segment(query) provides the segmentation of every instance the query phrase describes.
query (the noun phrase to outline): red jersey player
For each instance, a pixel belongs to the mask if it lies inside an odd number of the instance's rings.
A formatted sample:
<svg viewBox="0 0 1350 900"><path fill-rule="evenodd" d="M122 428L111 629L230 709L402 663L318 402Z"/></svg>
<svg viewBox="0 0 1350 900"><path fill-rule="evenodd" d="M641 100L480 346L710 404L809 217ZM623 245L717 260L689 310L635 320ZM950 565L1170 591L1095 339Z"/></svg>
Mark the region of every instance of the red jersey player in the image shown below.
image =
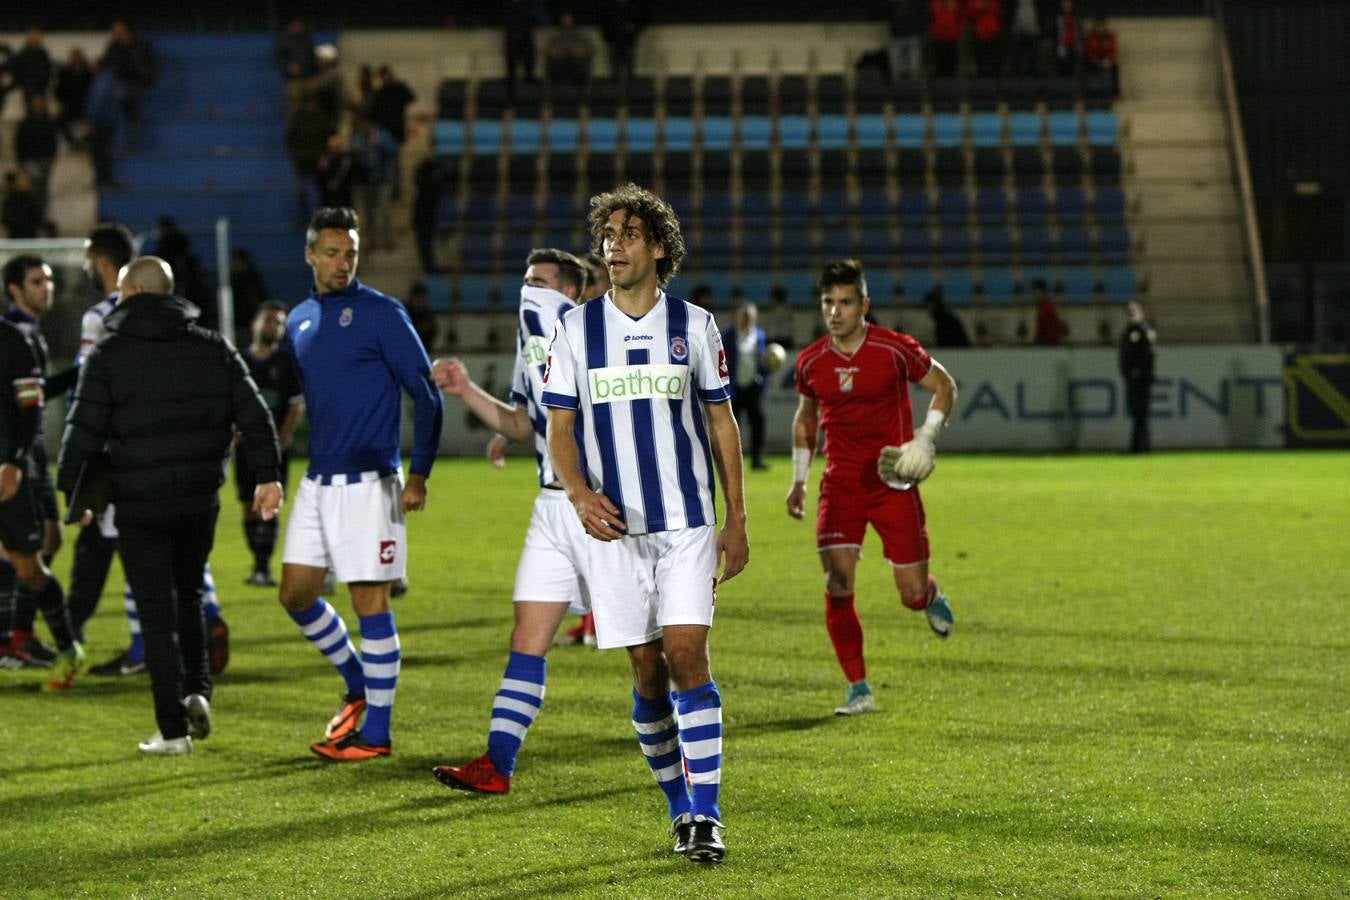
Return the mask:
<svg viewBox="0 0 1350 900"><path fill-rule="evenodd" d="M935 439L952 407L958 390L950 374L912 337L865 322L870 303L862 265L854 259L827 262L820 279L822 313L829 334L803 349L796 363L796 386L801 396L793 426L794 483L786 501L789 516L803 518L806 482L819 428L825 431L826 470L822 479L817 522L817 549L826 577L826 624L839 661L850 686L844 705L834 711L841 716L872 712L876 704L866 678L861 624L854 605L855 570L868 522L878 532L904 606L925 611L932 630L942 639L949 635L954 621L947 600L928 571L929 543L918 485L933 469ZM914 381L933 395L924 425L915 430L907 387Z"/></svg>

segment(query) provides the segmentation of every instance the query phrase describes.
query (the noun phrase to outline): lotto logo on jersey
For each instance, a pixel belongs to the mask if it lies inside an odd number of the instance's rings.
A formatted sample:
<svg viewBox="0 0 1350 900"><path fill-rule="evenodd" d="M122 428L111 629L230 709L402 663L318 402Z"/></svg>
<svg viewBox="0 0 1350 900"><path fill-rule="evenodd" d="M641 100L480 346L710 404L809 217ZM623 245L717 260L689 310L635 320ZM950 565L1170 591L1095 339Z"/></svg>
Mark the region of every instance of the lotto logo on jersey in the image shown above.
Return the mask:
<svg viewBox="0 0 1350 900"><path fill-rule="evenodd" d="M392 540L383 540L379 542L379 562L383 565L390 565L394 563L396 559L396 541Z"/></svg>
<svg viewBox="0 0 1350 900"><path fill-rule="evenodd" d="M592 403L598 404L619 401L650 399L683 399L688 373L688 367L665 364L644 365L603 367L589 370L589 383Z"/></svg>
<svg viewBox="0 0 1350 900"><path fill-rule="evenodd" d="M724 349L719 348L718 354L718 369L719 377L725 379L729 378L729 371L726 358L726 354Z"/></svg>
<svg viewBox="0 0 1350 900"><path fill-rule="evenodd" d="M546 365L548 358L549 340L543 336L531 335L526 341L522 350L522 361L527 365Z"/></svg>

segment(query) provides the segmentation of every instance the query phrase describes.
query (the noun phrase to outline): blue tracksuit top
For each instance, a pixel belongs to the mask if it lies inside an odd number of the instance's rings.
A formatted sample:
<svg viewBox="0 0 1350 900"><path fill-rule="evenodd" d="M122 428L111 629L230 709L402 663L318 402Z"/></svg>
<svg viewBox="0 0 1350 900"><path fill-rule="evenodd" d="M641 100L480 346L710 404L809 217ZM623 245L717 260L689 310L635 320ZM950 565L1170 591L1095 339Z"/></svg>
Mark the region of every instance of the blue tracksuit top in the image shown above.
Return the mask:
<svg viewBox="0 0 1350 900"><path fill-rule="evenodd" d="M292 310L287 320L287 337L303 389L310 426L310 476L323 477L344 474L351 478L362 472L376 470L388 475L400 466L401 386L414 401L414 442L410 473L428 476L438 449L442 422L442 397L431 381L429 359L401 303L352 279L347 289L332 293L313 293Z"/></svg>

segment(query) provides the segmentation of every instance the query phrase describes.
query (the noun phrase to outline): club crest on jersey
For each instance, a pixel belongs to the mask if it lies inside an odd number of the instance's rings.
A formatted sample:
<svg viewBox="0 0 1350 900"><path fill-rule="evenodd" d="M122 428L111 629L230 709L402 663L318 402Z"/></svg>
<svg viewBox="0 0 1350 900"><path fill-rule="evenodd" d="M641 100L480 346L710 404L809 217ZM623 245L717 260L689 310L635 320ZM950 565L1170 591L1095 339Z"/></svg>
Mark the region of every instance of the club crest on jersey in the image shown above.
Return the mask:
<svg viewBox="0 0 1350 900"><path fill-rule="evenodd" d="M839 378L839 391L846 393L851 392L854 387L854 374L860 370L855 367L849 367L845 368L836 368Z"/></svg>
<svg viewBox="0 0 1350 900"><path fill-rule="evenodd" d="M346 327L350 325L353 319L353 312L352 308L348 307L343 309L339 319L339 326Z"/></svg>
<svg viewBox="0 0 1350 900"><path fill-rule="evenodd" d="M689 353L686 339L681 336L676 336L671 338L669 348L669 356L672 361L682 363L687 361Z"/></svg>
<svg viewBox="0 0 1350 900"><path fill-rule="evenodd" d="M383 540L379 542L379 562L384 565L389 565L394 563L396 558L396 541L390 540Z"/></svg>

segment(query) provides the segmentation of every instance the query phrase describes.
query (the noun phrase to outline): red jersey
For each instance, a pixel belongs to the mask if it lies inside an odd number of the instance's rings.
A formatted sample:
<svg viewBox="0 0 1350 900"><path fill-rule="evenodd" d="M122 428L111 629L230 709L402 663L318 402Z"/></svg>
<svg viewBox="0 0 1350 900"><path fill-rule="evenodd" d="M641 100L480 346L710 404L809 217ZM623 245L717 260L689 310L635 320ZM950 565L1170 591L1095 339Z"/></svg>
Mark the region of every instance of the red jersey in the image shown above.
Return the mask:
<svg viewBox="0 0 1350 900"><path fill-rule="evenodd" d="M829 334L803 349L796 362L796 387L799 393L817 401L826 438L823 452L827 458L827 475L860 474L880 482L875 470L882 447L899 445L913 438L914 428L908 384L921 381L929 373L933 361L928 353L912 336L869 324L862 343L848 356L833 348Z"/></svg>

